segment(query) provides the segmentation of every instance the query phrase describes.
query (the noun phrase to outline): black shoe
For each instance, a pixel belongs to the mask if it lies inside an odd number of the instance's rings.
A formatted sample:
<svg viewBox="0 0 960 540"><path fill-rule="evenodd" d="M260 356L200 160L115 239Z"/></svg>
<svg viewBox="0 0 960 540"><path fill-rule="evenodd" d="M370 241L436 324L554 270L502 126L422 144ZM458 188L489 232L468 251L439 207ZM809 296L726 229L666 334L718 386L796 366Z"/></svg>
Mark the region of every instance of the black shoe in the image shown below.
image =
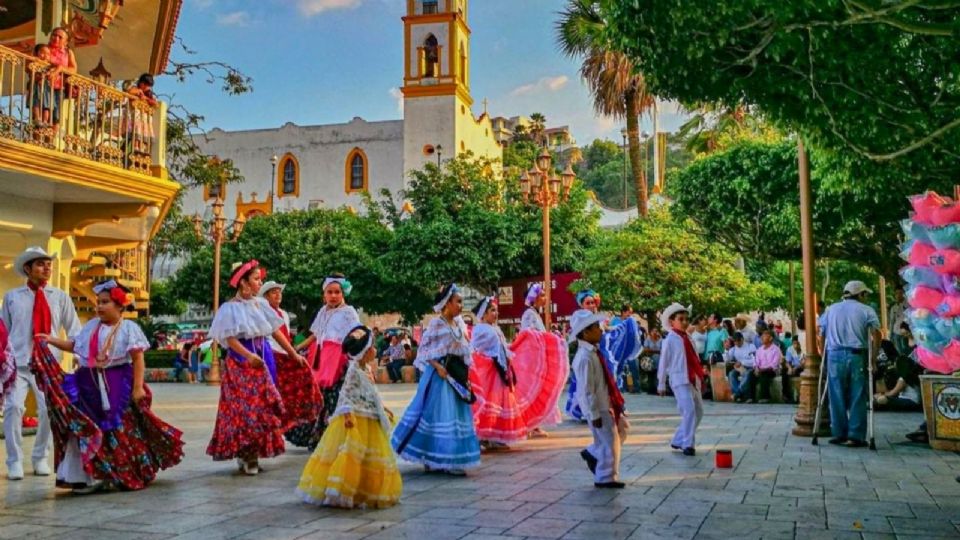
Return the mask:
<svg viewBox="0 0 960 540"><path fill-rule="evenodd" d="M617 481L610 481L612 482L596 483L594 484L596 488L617 489L621 489L625 488L625 483Z"/></svg>
<svg viewBox="0 0 960 540"><path fill-rule="evenodd" d="M918 431L916 432L908 433L905 437L909 440L916 443L929 443L929 439L928 435L926 431Z"/></svg>
<svg viewBox="0 0 960 540"><path fill-rule="evenodd" d="M682 450L682 447L678 445L670 444L670 447L675 450Z"/></svg>
<svg viewBox="0 0 960 540"><path fill-rule="evenodd" d="M754 398L749 400L749 403L753 404L757 404L758 403L757 399Z"/></svg>
<svg viewBox="0 0 960 540"><path fill-rule="evenodd" d="M585 461L591 473L595 474L596 468L598 463L597 459L587 450L583 449L580 454L581 458Z"/></svg>
<svg viewBox="0 0 960 540"><path fill-rule="evenodd" d="M864 447L868 445L865 441L856 439L850 439L847 445L848 447L855 448Z"/></svg>
<svg viewBox="0 0 960 540"><path fill-rule="evenodd" d="M696 454L695 448L691 447L689 447L683 449L682 454L685 456L695 456Z"/></svg>
<svg viewBox="0 0 960 540"><path fill-rule="evenodd" d="M742 403L746 400L745 399L739 396L735 396L734 401L737 403Z"/></svg>
<svg viewBox="0 0 960 540"><path fill-rule="evenodd" d="M837 445L844 445L849 440L845 437L835 437L837 438L833 438L828 441L830 444Z"/></svg>

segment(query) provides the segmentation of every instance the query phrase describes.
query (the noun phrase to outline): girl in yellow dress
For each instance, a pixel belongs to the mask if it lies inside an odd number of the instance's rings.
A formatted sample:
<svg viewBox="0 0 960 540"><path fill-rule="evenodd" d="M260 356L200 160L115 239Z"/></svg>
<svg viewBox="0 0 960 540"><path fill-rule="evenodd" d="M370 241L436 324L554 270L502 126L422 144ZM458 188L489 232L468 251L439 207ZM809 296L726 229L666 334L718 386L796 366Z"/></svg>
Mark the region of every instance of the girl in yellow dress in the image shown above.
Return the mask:
<svg viewBox="0 0 960 540"><path fill-rule="evenodd" d="M348 333L342 344L343 351L350 359L337 407L319 444L304 468L297 490L298 494L308 503L346 508L386 508L398 503L402 490L402 481L389 439L393 415L384 408L380 397L373 382L367 373L367 365L376 359L373 334L366 326L357 326Z"/></svg>

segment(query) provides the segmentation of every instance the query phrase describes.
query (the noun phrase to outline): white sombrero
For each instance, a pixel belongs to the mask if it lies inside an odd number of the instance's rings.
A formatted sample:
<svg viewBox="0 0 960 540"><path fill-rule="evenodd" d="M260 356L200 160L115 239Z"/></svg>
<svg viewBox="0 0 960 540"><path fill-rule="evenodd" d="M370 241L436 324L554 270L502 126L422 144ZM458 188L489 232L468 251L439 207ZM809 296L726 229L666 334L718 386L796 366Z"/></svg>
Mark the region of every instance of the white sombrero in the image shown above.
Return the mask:
<svg viewBox="0 0 960 540"><path fill-rule="evenodd" d="M692 313L692 304L688 306L684 306L679 303L675 302L663 310L660 318L661 328L665 331L669 331L671 327L670 322L670 318L677 313L682 312Z"/></svg>
<svg viewBox="0 0 960 540"><path fill-rule="evenodd" d="M24 265L38 259L53 259L57 257L57 253L49 254L42 248L38 246L31 246L16 258L14 262L14 271L21 277L27 278L28 276L23 269Z"/></svg>
<svg viewBox="0 0 960 540"><path fill-rule="evenodd" d="M261 287L258 292L258 296L262 297L271 290L279 288L282 292L285 288L286 284L281 284L274 281L266 281Z"/></svg>

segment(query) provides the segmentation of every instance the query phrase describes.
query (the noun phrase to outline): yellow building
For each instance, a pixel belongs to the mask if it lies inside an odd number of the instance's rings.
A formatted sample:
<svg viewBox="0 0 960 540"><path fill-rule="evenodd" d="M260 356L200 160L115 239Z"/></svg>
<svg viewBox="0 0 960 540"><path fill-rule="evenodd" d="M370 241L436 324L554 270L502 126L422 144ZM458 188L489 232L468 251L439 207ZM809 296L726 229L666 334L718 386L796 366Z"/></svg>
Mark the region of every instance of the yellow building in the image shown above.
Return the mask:
<svg viewBox="0 0 960 540"><path fill-rule="evenodd" d="M162 73L167 61L182 0L4 0L0 18L0 292L22 284L12 269L13 259L29 245L39 245L55 253L53 284L71 293L83 319L92 316L95 299L92 288L96 282L112 278L134 289L140 310L148 303L146 243L156 231L180 187L168 178L165 161L166 105L152 105L118 89L117 80L134 80L144 73ZM33 56L35 43L47 44L53 31L65 27L77 61L77 72L58 78L46 75L49 65Z"/></svg>

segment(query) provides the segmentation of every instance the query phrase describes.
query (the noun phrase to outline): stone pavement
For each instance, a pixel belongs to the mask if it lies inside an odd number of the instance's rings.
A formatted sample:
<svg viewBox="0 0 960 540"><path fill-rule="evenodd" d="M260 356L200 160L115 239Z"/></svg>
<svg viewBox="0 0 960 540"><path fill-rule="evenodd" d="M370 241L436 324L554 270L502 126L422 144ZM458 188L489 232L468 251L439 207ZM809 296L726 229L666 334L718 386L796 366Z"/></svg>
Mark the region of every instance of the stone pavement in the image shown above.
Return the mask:
<svg viewBox="0 0 960 540"><path fill-rule="evenodd" d="M293 490L307 456L305 450L291 449L285 456L264 462L265 471L255 479L238 474L233 463L213 463L203 454L216 413L217 388L171 384L154 386L157 413L185 431L188 452L184 464L165 472L145 492L114 492L82 497L54 489L53 480L30 477L15 483L0 477L0 540L19 538L51 538L104 540L142 538L217 539L377 539L400 538L479 540L510 537L586 539L704 538L772 539L843 538L960 538L960 533L960 456L900 441L922 420L919 414L877 414L877 451L810 445L809 440L791 436L793 407L778 405L707 404L696 458L684 458L666 445L677 421L673 398L627 396L633 427L623 452L622 475L628 486L624 491L598 491L577 453L589 440L587 428L567 422L546 439L525 442L509 452L484 455L482 467L465 479L426 474L410 464L403 464L404 496L401 505L383 511L348 511L318 508L300 503ZM388 406L399 412L410 399L413 386L380 386ZM715 447L734 451L735 469L718 470L713 467Z"/></svg>

